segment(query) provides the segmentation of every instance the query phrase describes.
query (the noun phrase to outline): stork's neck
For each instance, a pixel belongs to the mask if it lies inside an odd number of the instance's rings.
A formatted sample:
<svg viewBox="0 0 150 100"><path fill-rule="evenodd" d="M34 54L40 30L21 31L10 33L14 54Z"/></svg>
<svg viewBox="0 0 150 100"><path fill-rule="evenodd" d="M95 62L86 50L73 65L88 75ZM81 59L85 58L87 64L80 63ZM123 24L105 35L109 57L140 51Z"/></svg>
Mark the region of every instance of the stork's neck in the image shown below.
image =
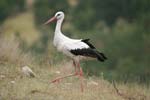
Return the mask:
<svg viewBox="0 0 150 100"><path fill-rule="evenodd" d="M61 34L61 30L63 19L62 17L61 19L57 20L55 31L55 34L59 34L57 33Z"/></svg>

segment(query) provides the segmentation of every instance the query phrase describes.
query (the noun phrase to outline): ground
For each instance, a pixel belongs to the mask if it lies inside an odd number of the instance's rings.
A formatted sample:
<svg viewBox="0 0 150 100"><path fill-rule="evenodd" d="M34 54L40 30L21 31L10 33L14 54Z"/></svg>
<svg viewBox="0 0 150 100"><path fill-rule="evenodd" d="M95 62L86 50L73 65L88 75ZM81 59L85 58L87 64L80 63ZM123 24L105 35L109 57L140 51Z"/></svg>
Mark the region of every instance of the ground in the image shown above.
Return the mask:
<svg viewBox="0 0 150 100"><path fill-rule="evenodd" d="M50 81L58 76L61 76L73 71L71 66L71 62L67 63L64 62L54 67L34 66L32 66L33 71L36 73L36 77L32 78L25 76L21 73L21 67L16 67L16 65L14 64L9 64L6 62L0 64L0 100L52 100L93 100L91 99L98 100L149 100L150 98L150 94L149 96L150 91L149 89L143 86L138 85L134 83L135 84L127 84L115 83L117 88L119 91L119 93L117 93L116 89L115 89L113 84L102 78L92 77L84 78L84 90L85 91L81 92L80 85L80 80L76 77L68 78L56 83L50 83Z"/></svg>

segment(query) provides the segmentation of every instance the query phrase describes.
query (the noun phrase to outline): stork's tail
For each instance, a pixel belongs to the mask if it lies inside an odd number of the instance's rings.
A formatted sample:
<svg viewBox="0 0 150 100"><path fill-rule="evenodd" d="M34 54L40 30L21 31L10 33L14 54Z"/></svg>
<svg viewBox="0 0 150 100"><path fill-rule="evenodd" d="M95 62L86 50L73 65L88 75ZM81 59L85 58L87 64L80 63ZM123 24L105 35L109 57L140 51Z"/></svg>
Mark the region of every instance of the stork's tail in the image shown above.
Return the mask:
<svg viewBox="0 0 150 100"><path fill-rule="evenodd" d="M107 61L107 57L102 53L99 53L101 52L95 50L96 55L97 59L98 60L104 62L106 59Z"/></svg>

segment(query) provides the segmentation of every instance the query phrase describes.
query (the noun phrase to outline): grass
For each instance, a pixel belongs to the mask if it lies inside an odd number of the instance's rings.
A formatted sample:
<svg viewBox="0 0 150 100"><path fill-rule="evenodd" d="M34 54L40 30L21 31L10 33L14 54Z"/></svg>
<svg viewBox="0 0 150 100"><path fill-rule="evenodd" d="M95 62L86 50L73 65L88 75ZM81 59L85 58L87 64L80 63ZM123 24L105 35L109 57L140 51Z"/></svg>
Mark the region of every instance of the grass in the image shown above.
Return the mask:
<svg viewBox="0 0 150 100"><path fill-rule="evenodd" d="M21 51L16 41L14 40L9 40L1 39L0 42L1 49L0 49L2 53L0 55L0 87L0 99L3 100L57 100L92 100L90 99L99 100L131 100L144 100L149 100L150 98L150 94L149 96L150 89L145 87L146 86L141 86L135 83L136 84L125 84L117 83L117 88L122 95L123 93L123 96L118 94L115 89L112 83L108 82L108 81L101 78L95 77L84 78L84 92L82 93L80 89L80 81L78 77L74 77L63 80L59 83L55 83L55 84L50 83L50 80L54 79L55 77L64 75L73 71L72 63L70 62L64 61L59 64L51 66L44 63L40 65L38 65L37 61L33 60L29 60L34 58L34 57ZM36 77L34 78L27 77L22 74L21 69L23 65L29 65L33 70L36 74ZM60 73L57 72L59 71Z"/></svg>
<svg viewBox="0 0 150 100"><path fill-rule="evenodd" d="M46 59L37 58L36 61L34 56L30 53L26 53L21 50L19 45L19 41L13 39L1 37L0 40L0 95L0 100L150 100L150 89L143 85L139 85L135 83L130 83L126 84L120 83L116 83L116 86L119 92L118 94L113 84L102 78L96 77L88 77L84 78L84 92L82 93L80 89L80 80L76 77L68 78L64 80L63 79L60 83L50 84L50 81L56 77L64 75L74 71L73 70L72 63L68 61L63 60L63 61L56 65L51 65L47 63L45 63ZM29 13L24 13L20 15L16 16L18 17L12 19L16 21L10 21L8 22L6 21L5 27L10 25L8 32L14 32L24 26L17 26L15 23L19 21L23 21L23 19L27 19L32 15L30 11ZM36 73L36 77L34 78L27 77L22 74L21 69L21 68L26 65L27 65ZM29 23L28 24L32 26L33 24L32 18L30 21L24 20ZM29 30L36 30L35 27L31 27L34 29L28 29L27 24L25 24L26 28ZM40 64L38 59L40 59L44 62ZM15 28L16 26L16 30L12 30ZM21 31L24 30L23 28Z"/></svg>

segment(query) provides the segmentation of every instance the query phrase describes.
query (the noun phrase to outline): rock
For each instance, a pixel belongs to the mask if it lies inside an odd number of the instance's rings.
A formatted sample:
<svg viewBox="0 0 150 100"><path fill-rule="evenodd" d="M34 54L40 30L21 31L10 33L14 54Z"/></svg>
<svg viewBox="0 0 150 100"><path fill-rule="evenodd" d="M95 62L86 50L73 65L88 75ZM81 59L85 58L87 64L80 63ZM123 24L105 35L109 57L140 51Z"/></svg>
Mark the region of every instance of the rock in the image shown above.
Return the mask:
<svg viewBox="0 0 150 100"><path fill-rule="evenodd" d="M35 73L31 70L32 69L27 66L23 66L25 67L22 67L22 72L25 76L30 77L35 77L36 76Z"/></svg>

